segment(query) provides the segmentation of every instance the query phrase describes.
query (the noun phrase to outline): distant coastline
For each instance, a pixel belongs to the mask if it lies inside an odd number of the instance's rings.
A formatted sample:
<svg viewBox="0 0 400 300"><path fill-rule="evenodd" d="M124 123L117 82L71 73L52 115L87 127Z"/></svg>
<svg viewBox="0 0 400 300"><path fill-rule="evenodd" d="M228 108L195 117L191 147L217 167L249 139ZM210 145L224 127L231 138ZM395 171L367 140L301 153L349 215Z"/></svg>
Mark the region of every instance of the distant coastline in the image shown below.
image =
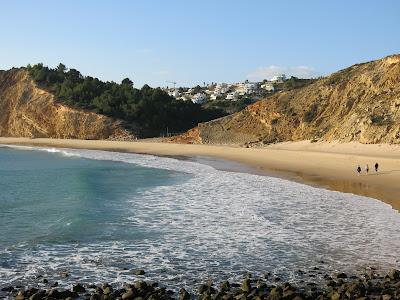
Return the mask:
<svg viewBox="0 0 400 300"><path fill-rule="evenodd" d="M161 156L186 157L204 163L210 164L214 167L219 169L260 174L278 177L311 185L347 193L352 193L378 199L390 205L395 209L400 211L400 187L398 183L400 179L400 146L392 145L365 145L357 143L324 143L296 142L276 144L262 148L251 149L227 146L196 145L161 143L147 140L135 142L124 142L101 140L72 140L50 139L8 138L0 137L0 144L11 145L18 145L99 150L157 155ZM368 163L371 168L375 162L379 162L381 169L377 174L373 171L366 175L357 176L355 169L359 163L363 167Z"/></svg>

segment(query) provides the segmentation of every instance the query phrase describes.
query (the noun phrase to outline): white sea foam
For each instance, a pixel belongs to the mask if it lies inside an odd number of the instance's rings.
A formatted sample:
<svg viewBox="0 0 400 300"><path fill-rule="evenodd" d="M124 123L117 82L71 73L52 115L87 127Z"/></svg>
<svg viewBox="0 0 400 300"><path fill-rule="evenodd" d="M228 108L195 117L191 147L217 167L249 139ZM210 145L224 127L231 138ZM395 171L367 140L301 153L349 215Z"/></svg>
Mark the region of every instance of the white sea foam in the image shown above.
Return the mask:
<svg viewBox="0 0 400 300"><path fill-rule="evenodd" d="M248 174L219 171L209 166L187 161L152 156L101 151L42 148L34 148L38 150L91 159L119 161L147 167L164 169L187 173L187 180L175 185L158 186L149 190L140 191L141 201L126 198L126 208L132 212L128 220L121 220L133 229L137 226L159 234L158 239L147 238L138 244L124 241L106 242L93 244L39 245L35 249L24 254L18 269L0 268L0 282L23 281L40 274L56 274L65 269L73 275L65 282L77 280L92 282L118 282L131 280L134 276L123 268L144 268L150 278L163 281L171 286L195 283L204 278L233 279L246 272L261 274L268 271L287 278L296 279L295 271L318 265L321 269L353 271L368 265L374 265L381 268L399 267L398 250L400 246L400 214L386 204L370 198L320 189L276 178ZM11 257L16 249L22 249L24 245L6 250Z"/></svg>

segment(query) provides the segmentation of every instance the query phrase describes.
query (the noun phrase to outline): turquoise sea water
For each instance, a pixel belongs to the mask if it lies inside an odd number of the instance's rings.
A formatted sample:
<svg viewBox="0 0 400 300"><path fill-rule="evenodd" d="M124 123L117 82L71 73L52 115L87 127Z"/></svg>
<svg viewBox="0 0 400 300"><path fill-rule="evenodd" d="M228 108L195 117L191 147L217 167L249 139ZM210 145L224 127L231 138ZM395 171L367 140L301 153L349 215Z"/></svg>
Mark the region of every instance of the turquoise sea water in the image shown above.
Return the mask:
<svg viewBox="0 0 400 300"><path fill-rule="evenodd" d="M135 217L131 210L126 209L126 199L136 200L133 210L140 210L141 205L139 191L162 185L171 185L185 179L184 175L176 172L111 161L85 159L77 157L60 157L60 155L36 151L18 151L10 149L0 149L0 247L9 247L21 242L25 243L29 246L33 246L39 243L47 243L52 244L74 242L87 243L99 241L128 240L134 241L157 234L148 228L136 228L136 224L127 224L127 217Z"/></svg>
<svg viewBox="0 0 400 300"><path fill-rule="evenodd" d="M146 278L161 281L170 286L192 285L206 278L217 280L238 278L248 271L257 274L271 272L281 277L296 280L296 269L307 270L317 266L322 270L356 270L371 265L384 269L399 265L398 250L400 246L400 215L389 206L373 199L319 189L275 178L246 174L225 172L192 162L142 155L83 150L16 148L2 147L0 153L0 286L11 284L40 284L39 275L66 285L76 281L96 283L107 281L117 283L136 279L131 269L142 268L146 270ZM66 279L60 278L62 271L71 275Z"/></svg>

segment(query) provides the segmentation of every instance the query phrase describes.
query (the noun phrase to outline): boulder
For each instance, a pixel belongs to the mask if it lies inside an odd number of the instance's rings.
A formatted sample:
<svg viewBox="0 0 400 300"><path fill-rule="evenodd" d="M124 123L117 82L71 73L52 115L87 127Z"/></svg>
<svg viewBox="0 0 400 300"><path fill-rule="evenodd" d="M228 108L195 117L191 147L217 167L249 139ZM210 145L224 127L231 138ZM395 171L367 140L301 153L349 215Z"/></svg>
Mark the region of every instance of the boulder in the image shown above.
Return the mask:
<svg viewBox="0 0 400 300"><path fill-rule="evenodd" d="M386 277L391 279L392 280L399 280L400 278L400 271L395 269L391 269L386 276Z"/></svg>
<svg viewBox="0 0 400 300"><path fill-rule="evenodd" d="M23 292L21 291L19 291L15 297L15 300L24 300L25 297Z"/></svg>
<svg viewBox="0 0 400 300"><path fill-rule="evenodd" d="M208 286L205 284L201 284L198 289L198 294L201 294L199 295L206 293L208 289Z"/></svg>
<svg viewBox="0 0 400 300"><path fill-rule="evenodd" d="M103 294L105 295L109 295L111 294L113 290L111 286L107 286L103 288Z"/></svg>
<svg viewBox="0 0 400 300"><path fill-rule="evenodd" d="M146 282L141 280L140 281L136 281L134 284L134 287L139 290L143 290L143 291L147 290L148 286Z"/></svg>
<svg viewBox="0 0 400 300"><path fill-rule="evenodd" d="M344 279L348 277L347 276L345 273L340 273L335 276L340 279Z"/></svg>
<svg viewBox="0 0 400 300"><path fill-rule="evenodd" d="M330 298L332 300L340 300L340 293L336 291L335 291L331 293Z"/></svg>
<svg viewBox="0 0 400 300"><path fill-rule="evenodd" d="M182 287L179 291L178 295L178 299L181 300L189 300L190 298L190 294L183 288Z"/></svg>
<svg viewBox="0 0 400 300"><path fill-rule="evenodd" d="M223 281L220 286L220 290L224 292L226 292L230 291L231 287L229 281L225 280L227 281Z"/></svg>
<svg viewBox="0 0 400 300"><path fill-rule="evenodd" d="M269 300L278 300L282 299L282 289L279 287L275 287L277 288L273 288L270 293L266 299Z"/></svg>
<svg viewBox="0 0 400 300"><path fill-rule="evenodd" d="M135 269L134 271L133 269L133 273L136 275L145 275L145 271L142 269Z"/></svg>
<svg viewBox="0 0 400 300"><path fill-rule="evenodd" d="M40 300L44 298L45 294L45 292L43 291L39 291L35 293L29 297L29 300Z"/></svg>
<svg viewBox="0 0 400 300"><path fill-rule="evenodd" d="M29 297L38 292L38 289L36 288L29 288L26 293L26 296Z"/></svg>
<svg viewBox="0 0 400 300"><path fill-rule="evenodd" d="M241 290L245 292L250 293L251 289L251 285L250 278L249 280L248 278L244 280L241 285Z"/></svg>
<svg viewBox="0 0 400 300"><path fill-rule="evenodd" d="M77 284L72 287L72 291L75 292L80 293L78 294L82 293L85 293L86 291L86 290L82 285L78 283L79 284Z"/></svg>
<svg viewBox="0 0 400 300"><path fill-rule="evenodd" d="M101 299L101 295L97 293L95 293L90 296L90 300L100 300Z"/></svg>
<svg viewBox="0 0 400 300"><path fill-rule="evenodd" d="M126 300L133 299L135 295L132 289L127 290L124 294L123 292L121 299L122 297L122 300Z"/></svg>

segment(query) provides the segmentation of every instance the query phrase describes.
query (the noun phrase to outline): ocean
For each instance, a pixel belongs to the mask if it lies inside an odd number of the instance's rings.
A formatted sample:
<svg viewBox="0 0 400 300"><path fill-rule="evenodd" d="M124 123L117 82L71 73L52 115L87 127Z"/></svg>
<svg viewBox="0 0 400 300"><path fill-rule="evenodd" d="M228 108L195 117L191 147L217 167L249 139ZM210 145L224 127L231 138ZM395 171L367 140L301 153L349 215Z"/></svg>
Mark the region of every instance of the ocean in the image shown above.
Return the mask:
<svg viewBox="0 0 400 300"><path fill-rule="evenodd" d="M169 287L192 287L210 278L217 282L223 280L238 280L248 273L260 276L268 272L277 277L293 281L302 280L301 270L315 273L315 281L327 272L341 271L356 272L371 266L383 270L399 266L400 232L400 214L389 206L375 199L321 189L273 177L217 170L210 166L190 161L156 156L85 150L21 147L0 147L0 287L11 285L40 285L43 277L69 287L70 283L121 283L143 278L160 282ZM147 273L143 276L134 275L134 269L144 269Z"/></svg>

